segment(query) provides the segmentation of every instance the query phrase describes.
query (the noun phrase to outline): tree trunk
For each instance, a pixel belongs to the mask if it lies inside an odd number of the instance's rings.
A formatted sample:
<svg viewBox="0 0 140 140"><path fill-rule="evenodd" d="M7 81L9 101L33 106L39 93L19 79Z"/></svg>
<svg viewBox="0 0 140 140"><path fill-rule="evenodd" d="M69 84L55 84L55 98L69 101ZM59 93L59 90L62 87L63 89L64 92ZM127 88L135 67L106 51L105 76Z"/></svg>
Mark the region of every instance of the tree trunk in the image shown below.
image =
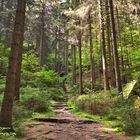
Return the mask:
<svg viewBox="0 0 140 140"><path fill-rule="evenodd" d="M6 86L3 100L2 105L1 111L0 124L1 127L7 127L12 128L12 112L14 97L15 92L16 76L17 68L19 68L18 65L19 53L22 47L24 35L24 28L25 14L25 10L26 4L25 0L18 0L18 2L16 14L15 24L13 33L13 37L11 47L11 51L9 59L8 74L7 72Z"/></svg>
<svg viewBox="0 0 140 140"><path fill-rule="evenodd" d="M5 22L6 26L5 39L5 47L8 48L10 47L11 41L11 32L10 31L12 18L10 17L12 17L12 13L9 13L7 18ZM8 8L9 8L9 7L8 6Z"/></svg>
<svg viewBox="0 0 140 140"><path fill-rule="evenodd" d="M81 30L80 30L78 38L78 43L79 57L79 91L82 96L83 93L83 81L82 68L82 37ZM79 25L80 25L80 24L79 23Z"/></svg>
<svg viewBox="0 0 140 140"><path fill-rule="evenodd" d="M68 72L68 46L66 44L65 49L65 73L67 76Z"/></svg>
<svg viewBox="0 0 140 140"><path fill-rule="evenodd" d="M75 85L76 83L76 46L74 45L71 46L72 48L71 47L72 51L72 85Z"/></svg>
<svg viewBox="0 0 140 140"><path fill-rule="evenodd" d="M4 0L1 0L0 11L1 12L3 12L4 6ZM0 15L1 22L3 25L3 19L2 15ZM0 43L2 40L2 35L0 33Z"/></svg>
<svg viewBox="0 0 140 140"><path fill-rule="evenodd" d="M108 74L107 66L106 51L105 40L104 25L104 20L103 13L102 2L103 4L102 0L99 0L99 9L100 23L100 33L101 41L102 55L102 60L103 70L104 84L104 90L109 90L110 89L109 85Z"/></svg>
<svg viewBox="0 0 140 140"><path fill-rule="evenodd" d="M120 60L121 64L120 62L121 66L121 72L125 71L124 70L124 61L123 50L123 46L121 45L122 41L121 43L122 38L121 36L121 32L120 28L121 30L120 23L121 25L119 18L118 8L116 7L117 23L118 27L117 25L118 29L118 39L119 43L118 43L121 50L120 55ZM125 77L125 75L122 75L122 83L125 83L126 82Z"/></svg>
<svg viewBox="0 0 140 140"><path fill-rule="evenodd" d="M40 66L43 66L45 63L45 51L44 46L45 48L44 41L44 25L45 27L44 22L45 11L43 10L45 10L45 6L46 5L42 4L42 8L41 19L41 31L40 44L40 56L39 54L40 58Z"/></svg>
<svg viewBox="0 0 140 140"><path fill-rule="evenodd" d="M92 27L91 16L91 12L90 10L88 20L89 28L90 42L90 68L91 82L91 90L93 90L95 81L94 70L94 65L93 52L93 48L92 35Z"/></svg>
<svg viewBox="0 0 140 140"><path fill-rule="evenodd" d="M112 27L112 31L113 45L114 60L115 70L115 77L116 83L117 93L118 95L121 91L122 92L121 78L120 73L119 58L118 57L117 42L116 34L115 23L114 14L113 1L111 0L109 0L110 8L111 19Z"/></svg>
<svg viewBox="0 0 140 140"><path fill-rule="evenodd" d="M109 6L109 2L110 1L106 0L106 26L107 32L106 30L107 34L107 42L108 48L109 62L109 73L110 85L111 87L115 87L115 80L114 82L115 77L113 67L114 65L112 60L113 58L113 56L111 52L112 52L111 36L111 32L110 25L111 27L110 20L110 15Z"/></svg>
<svg viewBox="0 0 140 140"><path fill-rule="evenodd" d="M15 86L15 100L18 100L19 102L20 98L20 87L21 73L22 59L22 48L23 42L22 40L20 45L21 47L19 51L17 65L16 77Z"/></svg>

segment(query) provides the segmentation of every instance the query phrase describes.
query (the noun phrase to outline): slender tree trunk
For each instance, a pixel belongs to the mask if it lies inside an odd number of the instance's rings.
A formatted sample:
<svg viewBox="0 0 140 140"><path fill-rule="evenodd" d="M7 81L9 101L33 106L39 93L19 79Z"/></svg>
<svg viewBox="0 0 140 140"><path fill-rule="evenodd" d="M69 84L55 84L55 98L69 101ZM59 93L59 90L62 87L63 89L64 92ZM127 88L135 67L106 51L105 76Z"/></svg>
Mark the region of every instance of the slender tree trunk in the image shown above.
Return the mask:
<svg viewBox="0 0 140 140"><path fill-rule="evenodd" d="M120 25L121 27L120 23L121 25L119 18L119 14L117 6L116 8L117 22L118 27L117 25L118 29L118 39L119 43L118 43L121 50L120 55L120 60L121 64L120 62L121 66L121 71L123 74L124 68L124 61L123 50L123 46L121 45L122 41L121 43L122 38L121 35L121 30L119 29L121 29ZM125 75L122 75L122 83L123 83L127 82L125 80Z"/></svg>
<svg viewBox="0 0 140 140"><path fill-rule="evenodd" d="M71 47L72 51L72 85L75 85L76 83L76 46L74 45L71 46L72 48Z"/></svg>
<svg viewBox="0 0 140 140"><path fill-rule="evenodd" d="M2 12L4 8L4 0L1 0L0 11ZM0 16L1 18L1 14Z"/></svg>
<svg viewBox="0 0 140 140"><path fill-rule="evenodd" d="M0 11L1 12L3 12L4 6L4 0L1 0ZM2 15L0 15L1 22L3 25L3 19ZM0 33L0 43L2 40L2 35Z"/></svg>
<svg viewBox="0 0 140 140"><path fill-rule="evenodd" d="M107 44L108 48L109 62L109 73L110 85L111 87L115 87L115 80L114 82L115 77L113 67L114 67L113 60L112 50L111 37L111 32L110 25L111 27L110 18L109 3L109 2L110 1L106 0L106 26L107 32L106 30L107 34Z"/></svg>
<svg viewBox="0 0 140 140"><path fill-rule="evenodd" d="M113 45L114 60L115 70L115 77L116 83L117 93L118 95L121 91L122 92L121 78L120 73L119 59L118 56L117 44L116 31L115 26L116 28L115 23L114 14L113 1L111 0L109 0L110 8L111 19L112 27L112 31Z"/></svg>
<svg viewBox="0 0 140 140"><path fill-rule="evenodd" d="M56 36L56 43L55 56L55 68L57 72L61 72L61 64L62 66L61 62L62 64L61 59L61 49L60 38L61 36L60 27L57 27Z"/></svg>
<svg viewBox="0 0 140 140"><path fill-rule="evenodd" d="M99 56L98 56L97 69L97 76L95 75L98 80L101 81L101 77L100 66L100 62L101 60ZM98 13L96 13L95 16L95 21L94 19L95 23L93 24L97 25L98 24L98 20L97 16L98 18ZM95 34L96 44L98 44L98 31L96 30ZM102 48L98 47L97 49L97 53L100 54L100 49Z"/></svg>
<svg viewBox="0 0 140 140"><path fill-rule="evenodd" d="M95 81L94 70L94 66L93 53L93 48L92 35L92 27L91 16L91 12L89 12L88 22L89 26L89 30L90 40L90 68L91 82L91 90L93 90Z"/></svg>
<svg viewBox="0 0 140 140"><path fill-rule="evenodd" d="M137 26L139 34L140 37L140 24L137 25Z"/></svg>
<svg viewBox="0 0 140 140"><path fill-rule="evenodd" d="M102 5L103 1L101 0L99 0L99 8L100 12L99 10L100 22L100 30L101 44L102 48L101 46L102 50L102 61L103 69L104 83L104 90L109 90L110 89L109 84L108 73L107 66L106 51L105 40L104 25L104 21L103 12Z"/></svg>
<svg viewBox="0 0 140 140"><path fill-rule="evenodd" d="M57 46L58 42L56 37L56 39L55 52L54 51L55 55L55 68L54 68L57 73L57 69L58 57L57 51L58 49L58 44Z"/></svg>
<svg viewBox="0 0 140 140"><path fill-rule="evenodd" d="M10 55L9 60L8 72L6 82L6 86L3 100L2 105L1 111L0 124L1 127L5 127L12 128L12 111L14 98L15 92L16 76L17 68L19 68L18 65L19 53L22 47L24 35L24 28L25 14L25 10L26 4L25 0L18 0L18 2L16 14L15 24L13 33L13 37L11 47L11 51Z"/></svg>
<svg viewBox="0 0 140 140"><path fill-rule="evenodd" d="M65 49L65 73L67 76L68 72L68 46L66 44Z"/></svg>
<svg viewBox="0 0 140 140"><path fill-rule="evenodd" d="M7 23L5 23L6 25L6 29L7 27L5 34L5 44L6 48L9 48L11 43L11 34L10 30L11 26L11 22L12 18L11 19L12 15L13 14L9 13L7 18L5 22ZM8 8L9 8L9 7L8 6Z"/></svg>
<svg viewBox="0 0 140 140"><path fill-rule="evenodd" d="M45 63L45 51L44 46L45 48L44 43L44 25L45 27L44 22L45 10L44 12L45 8L45 6L46 5L42 4L42 8L41 19L41 31L40 44L40 56L39 54L40 58L40 66L43 66Z"/></svg>
<svg viewBox="0 0 140 140"><path fill-rule="evenodd" d="M78 43L79 57L79 91L82 96L83 93L83 80L82 67L82 37L81 30L80 30L78 38ZM79 25L80 25L80 24L79 23Z"/></svg>
<svg viewBox="0 0 140 140"><path fill-rule="evenodd" d="M36 36L35 45L35 50L39 53L40 40L40 38L37 34Z"/></svg>
<svg viewBox="0 0 140 140"><path fill-rule="evenodd" d="M58 57L57 66L57 70L60 74L62 66L61 52L61 46L60 41L60 37L59 35L58 41L58 45L57 49L58 47L57 51Z"/></svg>

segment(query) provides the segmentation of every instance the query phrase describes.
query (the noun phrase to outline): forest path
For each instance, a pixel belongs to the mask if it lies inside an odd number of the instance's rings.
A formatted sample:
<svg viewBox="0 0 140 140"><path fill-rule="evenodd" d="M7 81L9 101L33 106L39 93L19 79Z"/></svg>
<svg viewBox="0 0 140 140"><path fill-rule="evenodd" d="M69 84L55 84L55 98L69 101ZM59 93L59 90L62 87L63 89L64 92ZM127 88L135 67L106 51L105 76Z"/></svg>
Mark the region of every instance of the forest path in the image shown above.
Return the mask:
<svg viewBox="0 0 140 140"><path fill-rule="evenodd" d="M25 123L24 126L25 130L24 137L22 140L130 140L129 137L123 136L118 136L111 130L113 129L105 128L104 125L100 123L102 122L93 121L88 119L82 118L79 117L75 115L68 111L66 106L66 102L57 102L55 106L55 110L58 114L54 117L48 118L42 118L34 120L31 120Z"/></svg>

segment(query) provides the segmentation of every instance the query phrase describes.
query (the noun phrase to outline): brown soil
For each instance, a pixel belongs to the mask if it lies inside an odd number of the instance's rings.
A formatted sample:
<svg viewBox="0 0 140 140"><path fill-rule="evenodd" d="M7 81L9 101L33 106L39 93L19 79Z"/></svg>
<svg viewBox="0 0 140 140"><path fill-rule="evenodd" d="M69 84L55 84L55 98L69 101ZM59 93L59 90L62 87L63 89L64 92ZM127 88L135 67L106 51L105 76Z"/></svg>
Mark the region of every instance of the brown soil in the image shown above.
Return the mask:
<svg viewBox="0 0 140 140"><path fill-rule="evenodd" d="M27 122L23 125L25 129L24 138L21 140L130 140L130 138L124 135L119 136L114 133L116 132L113 132L113 129L105 128L104 125L99 122L86 119L78 117L66 110L65 108L61 107L58 109L56 109L56 112L58 112L58 115L56 117L47 119L31 120Z"/></svg>

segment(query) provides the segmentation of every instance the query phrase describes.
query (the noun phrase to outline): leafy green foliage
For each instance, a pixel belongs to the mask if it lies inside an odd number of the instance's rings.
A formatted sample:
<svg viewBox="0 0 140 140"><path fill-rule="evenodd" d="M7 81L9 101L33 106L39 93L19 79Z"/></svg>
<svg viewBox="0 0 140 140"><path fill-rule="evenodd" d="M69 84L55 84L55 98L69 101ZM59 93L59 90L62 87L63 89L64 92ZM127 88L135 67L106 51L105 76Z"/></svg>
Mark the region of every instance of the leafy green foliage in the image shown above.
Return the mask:
<svg viewBox="0 0 140 140"><path fill-rule="evenodd" d="M110 96L107 94L98 93L98 94L95 93L90 95L85 95L79 96L76 100L76 102L75 102L79 109L85 111L86 111L92 114L98 114L103 115L105 113L108 108L112 106L112 101L110 100Z"/></svg>
<svg viewBox="0 0 140 140"><path fill-rule="evenodd" d="M11 133L5 132L5 130L1 128L0 129L0 139L3 140L17 140L16 135L16 133L15 133L9 132Z"/></svg>
<svg viewBox="0 0 140 140"><path fill-rule="evenodd" d="M45 87L51 87L54 86L52 87L59 86L58 83L59 85L59 77L58 76L54 71L50 70L51 71L40 71L35 73L36 78L36 82L38 86L42 88Z"/></svg>
<svg viewBox="0 0 140 140"><path fill-rule="evenodd" d="M8 61L9 51L11 49L4 49L4 45L0 43L0 77L2 75L6 75L8 65ZM4 56L3 54L4 52Z"/></svg>
<svg viewBox="0 0 140 140"><path fill-rule="evenodd" d="M5 77L0 76L1 80L0 78L0 94L4 92L5 84Z"/></svg>
<svg viewBox="0 0 140 140"><path fill-rule="evenodd" d="M46 94L49 92L42 90L38 89L28 88L29 89L29 93L26 89L26 94L24 94L21 98L21 104L25 107L27 108L25 109L31 110L35 112L44 112L48 110L49 110L49 106L51 105L49 99L48 95Z"/></svg>
<svg viewBox="0 0 140 140"><path fill-rule="evenodd" d="M115 93L113 89L111 92L107 93L96 93L85 95L84 95L77 97L71 99L68 103L69 108L78 115L88 117L92 119L92 116L90 115L85 114L87 113L92 114L94 119L95 114L96 115L101 116L101 118L105 118L104 122L108 125L109 123L110 125L111 126L117 128L117 131L122 131L122 129L128 133L132 135L139 135L140 133L140 126L139 128L140 120L139 118L140 114L140 108L136 107L138 108L135 107L135 100L130 99L132 98L127 99L123 99L123 96L115 96ZM99 118L96 119L100 119L100 116Z"/></svg>
<svg viewBox="0 0 140 140"><path fill-rule="evenodd" d="M139 56L140 52L140 47L136 49L133 49L131 53L132 63L132 68L130 69L132 77L134 78L138 78L140 75L140 54Z"/></svg>
<svg viewBox="0 0 140 140"><path fill-rule="evenodd" d="M13 117L14 121L20 120L21 119L26 118L30 116L31 116L32 112L32 111L28 109L21 103L15 102L13 109Z"/></svg>
<svg viewBox="0 0 140 140"><path fill-rule="evenodd" d="M34 72L38 70L39 69L39 65L38 64L39 60L37 55L35 51L31 50L23 54L22 69L23 74L24 72L25 71Z"/></svg>
<svg viewBox="0 0 140 140"><path fill-rule="evenodd" d="M131 107L129 108L125 108L123 112L122 118L123 124L123 129L128 133L134 135L140 135L140 124L139 126L140 122L140 109L138 108Z"/></svg>

